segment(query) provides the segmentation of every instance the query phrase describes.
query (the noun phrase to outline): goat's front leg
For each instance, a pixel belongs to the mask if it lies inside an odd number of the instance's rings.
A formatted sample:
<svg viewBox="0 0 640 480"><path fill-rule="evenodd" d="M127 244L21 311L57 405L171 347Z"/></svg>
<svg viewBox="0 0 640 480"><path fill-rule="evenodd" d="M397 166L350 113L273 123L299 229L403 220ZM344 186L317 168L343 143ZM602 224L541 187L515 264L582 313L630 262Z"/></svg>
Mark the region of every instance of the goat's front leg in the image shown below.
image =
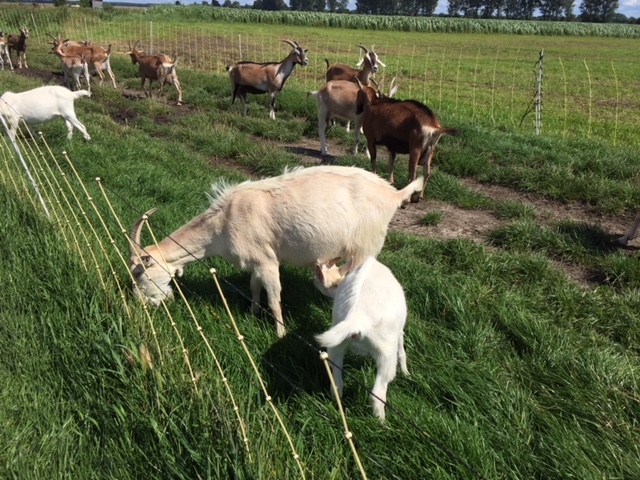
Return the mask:
<svg viewBox="0 0 640 480"><path fill-rule="evenodd" d="M342 398L343 394L343 380L342 373L344 356L347 349L346 344L339 344L338 346L327 348L327 352L331 365L332 375L335 382L339 397ZM336 395L332 388L332 396Z"/></svg>
<svg viewBox="0 0 640 480"><path fill-rule="evenodd" d="M274 93L269 92L270 98L270 110L269 115L271 119L275 120L275 103L277 92L272 92Z"/></svg>
<svg viewBox="0 0 640 480"><path fill-rule="evenodd" d="M375 142L372 140L367 139L367 149L369 153L369 155L371 159L371 165L372 171L373 173L377 173L377 154Z"/></svg>
<svg viewBox="0 0 640 480"><path fill-rule="evenodd" d="M390 184L395 186L395 182L394 173L395 163L396 153L390 150L389 151L389 166L388 164L389 172L389 180Z"/></svg>

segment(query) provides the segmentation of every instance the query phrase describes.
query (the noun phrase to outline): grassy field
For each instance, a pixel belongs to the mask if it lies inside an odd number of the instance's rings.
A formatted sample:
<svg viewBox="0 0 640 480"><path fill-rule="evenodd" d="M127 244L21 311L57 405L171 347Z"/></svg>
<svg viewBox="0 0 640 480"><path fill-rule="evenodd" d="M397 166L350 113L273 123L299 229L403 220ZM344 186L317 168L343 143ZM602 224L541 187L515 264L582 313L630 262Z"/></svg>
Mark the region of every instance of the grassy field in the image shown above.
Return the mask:
<svg viewBox="0 0 640 480"><path fill-rule="evenodd" d="M108 199L127 229L145 209L159 207L151 225L158 236L165 235L208 207L206 193L216 179L240 180L278 174L301 159L283 147L316 138L315 106L304 93L319 82L297 70L278 99L277 121L269 121L266 98L252 98L248 118L232 112L228 79L213 66L179 69L186 106L175 108L176 91L170 89L166 101L126 98L121 92L139 88L135 67L120 53L111 62L121 88L96 87L91 98L77 100L76 111L93 138L87 143L76 133L69 143L62 121L41 126L50 150L27 155L54 216L47 220L32 194L5 138L1 136L0 303L0 461L1 478L301 478L300 470L235 333L208 269L216 267L228 303L299 455L306 478L360 478L312 338L330 324L331 303L312 287L310 271L283 266L283 308L289 336L278 340L271 318L253 318L248 305L249 277L218 258L188 267L179 282L187 298L148 312L130 296L127 270L116 252L127 253L127 244L95 179L100 176ZM345 403L349 424L369 479L552 478L607 479L640 477L640 358L640 266L637 255L615 247L613 234L592 223L543 223L525 204L497 202L468 188L461 179L508 187L561 202L580 201L597 213L629 218L640 204L637 121L628 121L626 141L559 133L539 138L506 122L497 124L464 113L474 108L460 93L441 104L443 123L461 129L460 137L442 139L426 196L474 211L490 211L511 219L481 243L458 239L446 241L391 232L379 259L391 268L406 290L409 307L406 341L410 377L399 376L390 386L387 422L383 427L373 418L366 398L376 373L373 361L349 355L346 362ZM351 46L361 42L383 46L379 34L390 35L386 43L395 44L401 33L336 30L244 25L242 31L254 39L286 37ZM459 65L473 71L479 46L493 52L535 37L429 35L429 44L470 57ZM629 55L628 39L548 37L546 50L568 48L578 60L586 50L611 62ZM41 79L0 71L1 90L23 90L41 85ZM29 66L42 71L57 71L56 60L47 53L43 44L34 43ZM225 374L247 433L247 450L232 399L193 318L197 319ZM576 284L563 267L586 269L593 279L588 285ZM237 24L197 24L198 30L237 33ZM353 138L336 127L329 136L338 144L350 147ZM338 164L368 167L365 156L337 158ZM88 201L62 151L68 154L97 210ZM398 162L398 185L407 182L406 163ZM567 122L587 125L590 117L579 112ZM391 71L410 61L398 54L398 67L386 60ZM122 33L119 46L136 38ZM124 17L110 25L111 31L128 20ZM32 141L23 141L22 150L29 153ZM101 247L88 225L95 226Z"/></svg>

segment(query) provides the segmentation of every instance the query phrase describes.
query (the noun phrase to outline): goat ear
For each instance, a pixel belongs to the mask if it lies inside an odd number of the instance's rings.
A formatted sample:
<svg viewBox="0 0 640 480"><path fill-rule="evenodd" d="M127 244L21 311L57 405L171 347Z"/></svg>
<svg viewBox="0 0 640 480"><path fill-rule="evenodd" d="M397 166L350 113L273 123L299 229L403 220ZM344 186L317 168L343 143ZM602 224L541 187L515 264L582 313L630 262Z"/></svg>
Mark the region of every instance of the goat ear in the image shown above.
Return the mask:
<svg viewBox="0 0 640 480"><path fill-rule="evenodd" d="M340 277L341 276L343 277L352 270L355 262L355 260L354 256L351 256L347 262L339 268Z"/></svg>
<svg viewBox="0 0 640 480"><path fill-rule="evenodd" d="M383 67L386 67L386 63L385 65L378 57L377 63Z"/></svg>
<svg viewBox="0 0 640 480"><path fill-rule="evenodd" d="M319 282L321 282L323 285L324 283L324 277L323 266L321 265L316 265L315 268L315 275Z"/></svg>
<svg viewBox="0 0 640 480"><path fill-rule="evenodd" d="M364 60L365 57L363 57L357 64L356 66L359 67L363 64Z"/></svg>

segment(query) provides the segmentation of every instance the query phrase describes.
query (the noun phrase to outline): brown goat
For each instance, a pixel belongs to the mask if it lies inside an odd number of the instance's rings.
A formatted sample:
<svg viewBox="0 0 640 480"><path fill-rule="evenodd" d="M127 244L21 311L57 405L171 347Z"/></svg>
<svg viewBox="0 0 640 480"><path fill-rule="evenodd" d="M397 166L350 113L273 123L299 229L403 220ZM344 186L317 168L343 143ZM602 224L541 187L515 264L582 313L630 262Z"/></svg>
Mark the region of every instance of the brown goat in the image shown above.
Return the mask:
<svg viewBox="0 0 640 480"><path fill-rule="evenodd" d="M298 43L284 39L280 40L290 45L292 49L285 59L280 62L259 63L243 61L226 67L229 74L232 86L232 107L234 104L237 96L240 96L243 108L243 115L247 115L247 94L261 94L268 93L270 98L270 118L275 120L275 103L276 97L293 71L296 65L307 66L308 62L307 55L308 49L303 49Z"/></svg>
<svg viewBox="0 0 640 480"><path fill-rule="evenodd" d="M24 61L24 68L28 68L27 61L26 53L27 47L26 41L29 37L29 29L21 25L19 34L12 34L8 35L7 39L7 43L8 47L9 57L11 56L12 50L16 51L18 58L18 68L22 68L22 64Z"/></svg>
<svg viewBox="0 0 640 480"><path fill-rule="evenodd" d="M163 54L149 55L144 55L139 51L134 48L138 42L126 53L130 56L133 64L139 64L139 72L142 80L141 87L143 91L146 80L149 79L149 86L147 96L151 98L152 81L158 80L160 84L160 92L162 92L165 84L170 83L174 85L178 92L178 98L177 105L181 105L182 101L182 92L180 83L175 68L177 64L177 58L175 62L168 56Z"/></svg>
<svg viewBox="0 0 640 480"><path fill-rule="evenodd" d="M358 46L364 51L365 55L356 66L364 65L362 71L345 64L337 63L331 66L329 60L325 59L327 67L326 76L326 81L336 80L355 81L354 77L359 79L362 84L368 86L371 73L377 73L379 65L386 67L384 63L380 61L379 57L373 50L373 45L370 51L362 45Z"/></svg>
<svg viewBox="0 0 640 480"><path fill-rule="evenodd" d="M363 113L363 129L367 142L373 172L376 172L376 145L384 145L389 151L389 182L394 185L394 166L396 154L409 154L409 182L417 179L417 167L423 164L424 174L423 187L419 195L412 195L411 202L418 202L424 198L424 194L431 172L431 164L437 144L443 134L456 135L460 132L456 129L442 127L436 115L429 107L414 100L403 101L381 96L371 87L364 86L358 81L360 89L358 93L356 111L357 115Z"/></svg>
<svg viewBox="0 0 640 480"><path fill-rule="evenodd" d="M64 40L61 46L62 53L67 56L73 56L84 57L88 65L92 65L100 79L99 83L101 86L105 78L103 70L109 74L112 82L113 88L117 88L115 77L110 66L111 44L106 50L102 47L94 44L78 46L72 44L68 40ZM56 49L55 40L54 42L54 50Z"/></svg>

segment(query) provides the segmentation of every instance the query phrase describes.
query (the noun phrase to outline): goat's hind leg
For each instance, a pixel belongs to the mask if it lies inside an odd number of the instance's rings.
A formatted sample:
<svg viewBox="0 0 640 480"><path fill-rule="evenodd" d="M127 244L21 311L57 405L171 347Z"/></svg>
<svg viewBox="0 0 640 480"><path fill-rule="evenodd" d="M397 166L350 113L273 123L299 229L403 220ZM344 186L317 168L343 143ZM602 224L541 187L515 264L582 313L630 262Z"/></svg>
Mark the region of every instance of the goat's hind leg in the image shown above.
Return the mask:
<svg viewBox="0 0 640 480"><path fill-rule="evenodd" d="M634 238L637 230L640 225L640 213L639 211L634 220L633 224L626 234L622 237L621 237L616 241L621 245L627 245L628 241Z"/></svg>
<svg viewBox="0 0 640 480"><path fill-rule="evenodd" d="M376 359L377 367L377 374L375 383L370 397L374 415L382 421L385 421L385 408L388 384L395 378L398 355L398 351L394 351L389 355L380 356Z"/></svg>
<svg viewBox="0 0 640 480"><path fill-rule="evenodd" d="M274 318L277 333L279 337L283 337L286 333L281 307L281 288L278 265L274 260L275 265L264 265L254 268L251 279L251 285L254 313L260 314L261 309L259 305L261 288L264 287L267 293L268 303Z"/></svg>
<svg viewBox="0 0 640 480"><path fill-rule="evenodd" d="M73 127L77 128L83 135L86 141L92 140L86 129L84 125L74 116L70 116L64 120L66 124L68 129L68 133L67 138L70 140L72 136Z"/></svg>

